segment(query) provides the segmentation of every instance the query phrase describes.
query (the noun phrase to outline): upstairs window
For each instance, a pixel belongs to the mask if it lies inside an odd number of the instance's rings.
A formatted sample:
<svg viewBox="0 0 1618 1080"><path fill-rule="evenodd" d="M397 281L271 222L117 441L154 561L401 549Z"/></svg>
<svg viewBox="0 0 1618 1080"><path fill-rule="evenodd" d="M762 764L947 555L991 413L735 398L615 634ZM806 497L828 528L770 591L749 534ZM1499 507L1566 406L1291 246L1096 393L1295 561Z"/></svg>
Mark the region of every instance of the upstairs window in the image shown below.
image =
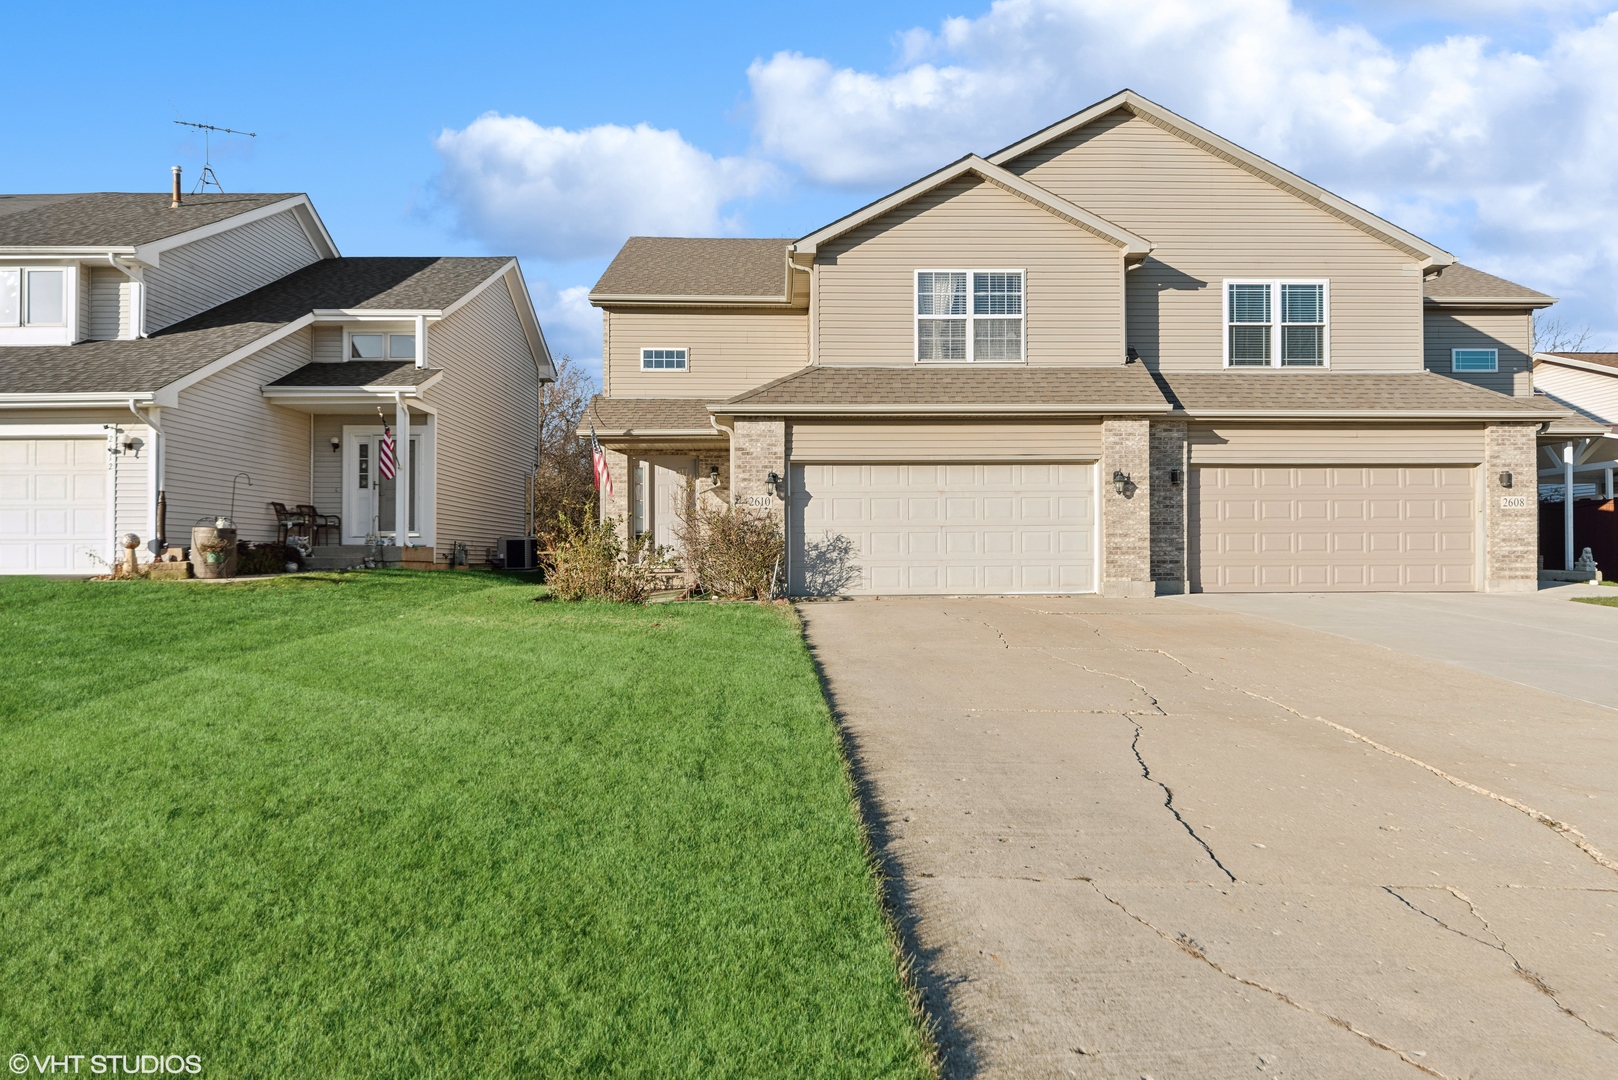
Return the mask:
<svg viewBox="0 0 1618 1080"><path fill-rule="evenodd" d="M916 357L918 361L1021 361L1024 357L1024 273L1020 270L935 270L916 272Z"/></svg>
<svg viewBox="0 0 1618 1080"><path fill-rule="evenodd" d="M1225 365L1231 367L1325 366L1328 359L1328 283L1321 281L1226 281L1225 286Z"/></svg>
<svg viewBox="0 0 1618 1080"><path fill-rule="evenodd" d="M684 348L663 348L641 348L641 371L686 371L688 363L688 350Z"/></svg>
<svg viewBox="0 0 1618 1080"><path fill-rule="evenodd" d="M1494 348L1454 348L1452 352L1452 372L1498 372L1498 350Z"/></svg>
<svg viewBox="0 0 1618 1080"><path fill-rule="evenodd" d="M66 271L62 269L0 268L0 326L65 326L67 310L66 297Z"/></svg>
<svg viewBox="0 0 1618 1080"><path fill-rule="evenodd" d="M415 334L355 333L350 335L349 359L369 360L392 359L415 359Z"/></svg>

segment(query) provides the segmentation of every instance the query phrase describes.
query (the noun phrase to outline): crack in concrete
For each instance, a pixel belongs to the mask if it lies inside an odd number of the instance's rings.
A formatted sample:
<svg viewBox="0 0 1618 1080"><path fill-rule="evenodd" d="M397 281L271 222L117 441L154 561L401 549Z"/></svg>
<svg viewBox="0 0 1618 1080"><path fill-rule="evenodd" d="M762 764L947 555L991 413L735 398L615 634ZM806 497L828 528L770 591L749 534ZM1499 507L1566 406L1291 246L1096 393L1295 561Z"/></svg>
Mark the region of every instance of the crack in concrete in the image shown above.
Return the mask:
<svg viewBox="0 0 1618 1080"><path fill-rule="evenodd" d="M1000 629L985 620L977 619L972 619L946 611L945 614L958 620L985 626L994 631L1000 641L1003 648L1009 650L1011 647L1008 640Z"/></svg>
<svg viewBox="0 0 1618 1080"><path fill-rule="evenodd" d="M1116 907L1130 918L1228 979L1265 993L1302 1012L1319 1017L1336 1026L1353 1034L1376 1048L1394 1054L1406 1063L1426 1074L1444 1080L1457 1080L1417 1060L1410 1054L1354 1026L1350 1021L1300 1002L1283 991L1230 971L1208 956L1202 945L1184 933L1172 935L1136 913L1104 890L1092 878L1079 878L1091 886L1101 898Z"/></svg>
<svg viewBox="0 0 1618 1080"><path fill-rule="evenodd" d="M1264 701L1303 719L1322 723L1383 753L1423 769L1458 787L1501 803L1512 808L1558 833L1598 864L1618 873L1618 863L1608 858L1578 829L1516 799L1472 783L1373 739L1347 726L1320 716L1311 716L1275 699L1214 675L1199 671L1168 651L1121 644L1119 648L1128 651L1158 654L1174 662L1188 673L1227 686L1255 699Z"/></svg>
<svg viewBox="0 0 1618 1080"><path fill-rule="evenodd" d="M1143 731L1141 724L1133 718L1134 714L1126 711L1118 714L1131 723L1135 730L1130 747L1140 768L1143 778L1159 787L1164 792L1164 806L1187 833L1204 851L1208 857L1232 883L1238 882L1237 878L1222 862L1174 804L1173 791L1167 784L1153 776L1139 746ZM1054 654L1049 649L1042 649L1046 654L1059 661L1097 675L1114 678L1130 683L1148 700L1159 716L1168 716L1156 697L1140 682L1127 676L1098 670Z"/></svg>

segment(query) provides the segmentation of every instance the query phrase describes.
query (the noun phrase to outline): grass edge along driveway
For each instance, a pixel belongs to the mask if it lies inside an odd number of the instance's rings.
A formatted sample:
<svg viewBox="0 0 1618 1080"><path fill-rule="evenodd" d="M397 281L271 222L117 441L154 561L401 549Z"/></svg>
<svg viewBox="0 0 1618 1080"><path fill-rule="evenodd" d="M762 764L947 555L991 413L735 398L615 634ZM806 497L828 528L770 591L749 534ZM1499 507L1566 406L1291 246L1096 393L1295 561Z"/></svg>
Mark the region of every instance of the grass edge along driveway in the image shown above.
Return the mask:
<svg viewBox="0 0 1618 1080"><path fill-rule="evenodd" d="M792 612L758 605L664 605L651 608L534 603L535 587L483 574L375 572L217 585L0 580L0 1054L197 1054L209 1076L664 1076L927 1077L924 1051L894 965L826 704Z"/></svg>

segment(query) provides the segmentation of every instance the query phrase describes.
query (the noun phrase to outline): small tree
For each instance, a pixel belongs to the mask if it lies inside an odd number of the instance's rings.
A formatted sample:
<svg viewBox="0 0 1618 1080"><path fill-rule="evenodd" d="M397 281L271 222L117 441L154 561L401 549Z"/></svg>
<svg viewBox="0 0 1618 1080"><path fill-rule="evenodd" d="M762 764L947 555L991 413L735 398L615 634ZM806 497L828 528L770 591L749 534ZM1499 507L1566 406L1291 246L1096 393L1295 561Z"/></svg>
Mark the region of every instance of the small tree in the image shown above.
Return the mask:
<svg viewBox="0 0 1618 1080"><path fill-rule="evenodd" d="M554 597L566 601L593 599L640 604L645 602L655 586L650 560L642 557L647 545L643 538L632 538L626 543L619 538L616 519L599 520L590 502L579 524L561 515L552 534L555 538L546 569L546 580Z"/></svg>
<svg viewBox="0 0 1618 1080"><path fill-rule="evenodd" d="M681 542L681 565L692 581L692 592L709 593L729 599L769 599L775 574L784 553L784 538L774 517L730 506L720 507L710 501L688 498L675 530Z"/></svg>
<svg viewBox="0 0 1618 1080"><path fill-rule="evenodd" d="M1592 335L1590 326L1575 327L1565 323L1558 317L1549 317L1536 313L1533 318L1532 352L1577 352L1584 351Z"/></svg>
<svg viewBox="0 0 1618 1080"><path fill-rule="evenodd" d="M540 440L538 465L532 481L535 526L547 549L554 547L559 537L559 524L563 521L580 528L594 512L594 473L589 441L576 435L596 390L594 380L578 361L564 355L556 365L557 381L542 386L540 404Z"/></svg>

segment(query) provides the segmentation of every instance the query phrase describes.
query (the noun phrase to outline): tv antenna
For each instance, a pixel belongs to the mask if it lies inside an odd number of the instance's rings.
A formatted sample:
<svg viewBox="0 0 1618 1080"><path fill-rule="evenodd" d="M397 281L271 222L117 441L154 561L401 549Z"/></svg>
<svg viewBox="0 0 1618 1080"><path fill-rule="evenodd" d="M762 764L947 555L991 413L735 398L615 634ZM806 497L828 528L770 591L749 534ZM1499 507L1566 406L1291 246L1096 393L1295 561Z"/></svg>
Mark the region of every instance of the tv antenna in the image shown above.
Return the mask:
<svg viewBox="0 0 1618 1080"><path fill-rule="evenodd" d="M251 138L256 137L256 133L248 132L202 123L175 120L173 122L179 125L192 127L203 131L205 138L205 164L192 194L204 192L210 183L222 194L223 189L211 167L211 133L216 133L241 135Z"/></svg>

